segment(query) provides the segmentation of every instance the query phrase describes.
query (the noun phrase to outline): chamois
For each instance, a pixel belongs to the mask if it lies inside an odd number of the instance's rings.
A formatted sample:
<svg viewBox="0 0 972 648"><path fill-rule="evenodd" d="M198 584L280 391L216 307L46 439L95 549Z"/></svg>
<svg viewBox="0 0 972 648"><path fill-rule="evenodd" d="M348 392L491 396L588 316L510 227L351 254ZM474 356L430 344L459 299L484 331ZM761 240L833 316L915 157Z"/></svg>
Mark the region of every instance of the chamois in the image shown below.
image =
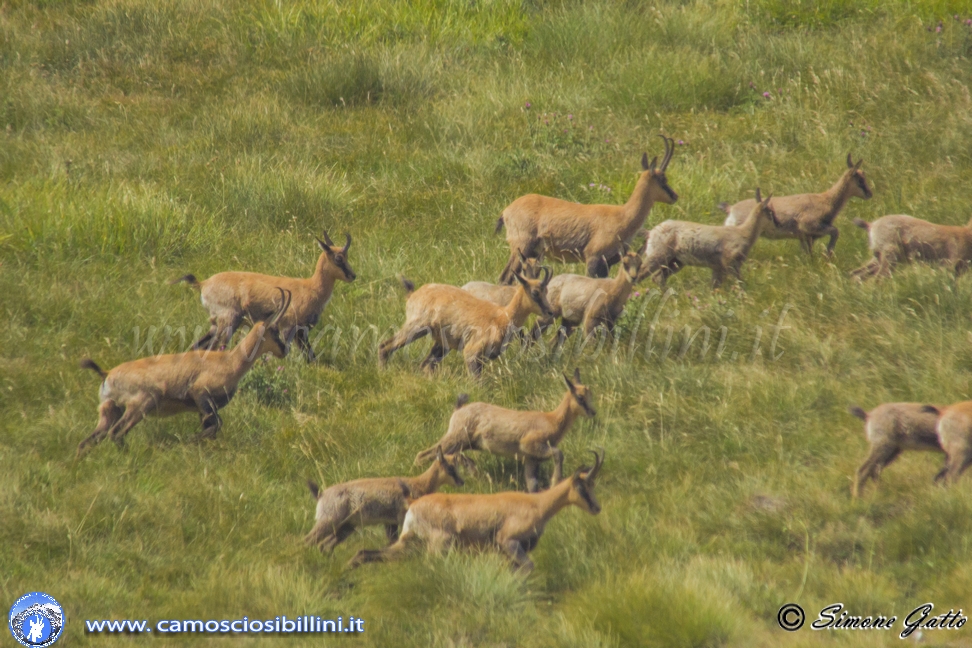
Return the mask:
<svg viewBox="0 0 972 648"><path fill-rule="evenodd" d="M935 429L939 443L946 456L945 465L935 478L936 482L944 479L948 483L954 483L972 463L972 401L963 401L943 408L927 405L923 408L928 413L938 415Z"/></svg>
<svg viewBox="0 0 972 648"><path fill-rule="evenodd" d="M728 272L741 281L740 270L757 238L766 225L778 224L777 216L771 204L771 195L763 200L757 187L755 201L750 201L749 214L741 224L718 226L671 220L662 222L651 230L644 249L645 259L638 280L650 276L663 287L669 277L685 266L698 266L712 268L712 288L720 286Z"/></svg>
<svg viewBox="0 0 972 648"><path fill-rule="evenodd" d="M585 336L590 335L598 326L603 325L610 331L622 313L635 285L643 263L641 255L633 252L626 252L616 277L611 279L595 278L572 274L561 274L551 280L547 293L548 298L555 317L561 318L562 333L564 337L569 336L575 327L582 326ZM551 317L538 323L543 330L553 321Z"/></svg>
<svg viewBox="0 0 972 648"><path fill-rule="evenodd" d="M317 545L322 552L331 551L357 529L364 526L383 525L390 544L398 539L398 532L408 507L406 498L415 499L437 491L444 483L462 487L464 482L457 469L458 456L444 455L441 449L435 449L435 462L423 473L416 477L365 478L333 485L322 491L314 481L306 482L316 501L315 525L305 538L306 544Z"/></svg>
<svg viewBox="0 0 972 648"><path fill-rule="evenodd" d="M121 446L127 433L147 415L167 416L188 411L198 411L203 429L201 437L214 438L222 424L218 411L232 399L240 381L258 359L268 352L276 357L284 357L289 349L279 333L278 322L291 303L291 292L278 288L281 298L276 311L265 320L257 321L245 337L230 351L196 350L178 354L160 355L123 363L106 372L90 359L83 359L80 367L95 370L103 379L100 389L99 423L94 432L78 446L78 455L107 436Z"/></svg>
<svg viewBox="0 0 972 648"><path fill-rule="evenodd" d="M506 227L507 239L511 252L510 258L498 281L503 284L513 284L513 272L521 270L520 256L533 257L543 253L550 257L567 262L582 262L586 264L588 277L607 277L610 266L619 262L623 254L623 245L629 245L644 223L655 201L673 205L679 196L669 187L665 173L674 151L674 141L661 135L665 143L665 154L660 166L655 157L649 164L647 153L643 154L641 163L643 170L628 201L624 205L580 204L535 194L523 195L505 208L497 223L496 234Z"/></svg>
<svg viewBox="0 0 972 648"><path fill-rule="evenodd" d="M870 447L868 456L858 469L852 487L852 497L857 498L866 482L872 478L876 483L883 469L891 463L905 450L917 450L942 451L935 429L937 414L927 411L927 406L920 403L895 402L882 404L867 412L856 406L850 407L848 411L854 416L865 422L865 435Z"/></svg>
<svg viewBox="0 0 972 648"><path fill-rule="evenodd" d="M505 492L490 494L431 494L411 503L405 517L402 534L398 541L382 550L360 550L348 564L354 567L366 562L375 562L400 557L412 546L422 543L431 551L445 551L452 547L494 548L506 553L520 572L529 573L534 566L528 555L536 546L549 520L566 506L574 505L593 515L599 514L601 507L594 495L595 481L602 465L604 454L602 449L599 455L596 451L594 467L581 466L570 477L539 493Z"/></svg>
<svg viewBox="0 0 972 648"><path fill-rule="evenodd" d="M527 492L535 492L539 489L538 472L540 463L553 458L554 468L551 484L560 482L562 475L563 455L557 446L576 418L582 415L593 417L596 413L591 403L591 390L581 383L579 369L575 369L574 380L564 376L568 390L557 408L551 412L511 410L483 402L467 403L468 397L464 394L460 395L446 433L436 445L419 453L414 462L421 465L440 450L451 453L467 450L484 450L500 456L513 458L525 464Z"/></svg>
<svg viewBox="0 0 972 648"><path fill-rule="evenodd" d="M507 306L517 291L517 285L499 285L482 281L472 281L463 285L462 289L480 299L494 303L500 306ZM519 254L521 266L520 273L524 278L535 279L540 276L542 258L526 258Z"/></svg>
<svg viewBox="0 0 972 648"><path fill-rule="evenodd" d="M186 282L195 289L200 290L202 304L210 313L211 330L193 344L195 349L212 348L229 343L235 330L245 318L252 322L267 318L275 309L274 297L276 286L291 291L293 298L291 310L283 316L279 327L288 343L294 338L310 363L316 359L307 334L314 327L331 296L336 281L352 282L357 277L346 260L352 237L347 233L344 248L335 246L325 230L324 241L315 238L322 252L319 258L313 275L308 278L279 277L249 272L221 272L200 282L191 273L171 282Z"/></svg>
<svg viewBox="0 0 972 648"><path fill-rule="evenodd" d="M826 252L828 256L832 255L840 232L832 224L850 197L859 197L866 200L872 198L872 192L860 167L863 159L854 164L848 152L846 170L833 186L823 193L775 197L770 204L777 216L777 223L762 230L762 236L771 239L797 238L808 254L812 254L813 243L826 235L830 237ZM730 206L724 202L718 206L728 214L724 225L739 225L751 211L754 204L751 198Z"/></svg>
<svg viewBox="0 0 972 648"><path fill-rule="evenodd" d="M521 328L529 314L549 316L551 312L545 293L550 279L550 269L544 266L541 279L527 279L516 273L515 277L519 284L517 291L508 305L504 307L477 298L458 287L441 284L427 284L416 290L411 282L402 277L402 282L409 295L406 302L406 319L401 329L392 337L382 342L379 348L379 366L384 367L393 352L430 333L433 338L433 346L422 363L423 368L434 371L446 354L453 350L461 350L469 372L478 377L486 360L497 358Z"/></svg>
<svg viewBox="0 0 972 648"><path fill-rule="evenodd" d="M870 223L854 218L854 224L868 231L869 246L874 258L851 274L862 281L872 277L890 277L892 268L900 263L918 260L929 262L940 262L950 264L958 277L967 269L972 257L972 219L964 226L953 226L936 224L906 215L886 215Z"/></svg>

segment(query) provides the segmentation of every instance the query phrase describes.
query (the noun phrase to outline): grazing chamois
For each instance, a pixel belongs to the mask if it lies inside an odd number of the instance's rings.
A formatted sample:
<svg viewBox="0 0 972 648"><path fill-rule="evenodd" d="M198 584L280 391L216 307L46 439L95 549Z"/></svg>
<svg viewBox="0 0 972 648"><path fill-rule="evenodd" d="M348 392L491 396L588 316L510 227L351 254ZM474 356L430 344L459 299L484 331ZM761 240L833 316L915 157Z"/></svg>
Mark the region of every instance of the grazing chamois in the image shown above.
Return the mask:
<svg viewBox="0 0 972 648"><path fill-rule="evenodd" d="M499 285L482 281L472 281L463 285L462 289L480 299L494 303L500 306L508 305L517 291L517 285ZM521 264L520 275L531 280L540 277L542 257L528 259L519 254Z"/></svg>
<svg viewBox="0 0 972 648"><path fill-rule="evenodd" d="M555 317L561 318L562 336L569 336L575 327L582 327L586 337L602 324L610 332L622 313L636 283L643 263L642 256L633 252L626 252L615 279L595 278L572 274L564 274L553 277L546 293ZM538 324L542 331L553 322L553 318L547 318Z"/></svg>
<svg viewBox="0 0 972 648"><path fill-rule="evenodd" d="M441 284L426 284L416 290L414 284L402 277L402 282L409 295L406 302L406 319L401 329L392 337L382 342L379 348L379 366L384 367L393 352L428 334L433 336L433 346L421 364L424 369L434 371L446 354L453 350L460 350L470 373L478 377L485 362L501 355L511 340L521 329L526 318L531 314L549 316L551 312L546 296L546 289L551 277L549 268L543 267L540 279L527 279L516 272L515 277L519 284L512 300L504 307L477 298L458 287Z"/></svg>
<svg viewBox="0 0 972 648"><path fill-rule="evenodd" d="M936 224L906 215L887 215L868 223L860 219L854 219L854 224L868 231L869 247L874 257L869 262L852 272L853 276L863 281L872 277L889 277L893 267L904 262L918 261L950 264L957 277L961 275L968 267L972 257L972 219L964 226L953 226Z"/></svg>
<svg viewBox="0 0 972 648"><path fill-rule="evenodd" d="M184 353L154 356L124 363L106 372L90 359L83 359L80 367L95 370L103 379L100 389L99 423L94 432L78 446L78 455L107 436L121 446L127 433L147 415L167 416L190 411L198 411L203 429L201 437L214 438L222 424L218 411L232 399L240 381L258 359L268 352L277 358L287 355L287 346L279 333L278 322L291 303L290 292L277 288L280 298L277 309L268 318L256 322L246 336L230 351L195 350Z"/></svg>
<svg viewBox="0 0 972 648"><path fill-rule="evenodd" d="M972 463L972 401L964 401L940 408L930 405L925 405L924 410L929 413L937 416L935 431L938 438L938 442L946 456L945 465L935 478L936 482L944 479L948 483L954 483Z"/></svg>
<svg viewBox="0 0 972 648"><path fill-rule="evenodd" d="M763 237L771 239L797 238L808 254L812 254L813 243L826 235L830 237L826 252L828 256L832 255L840 232L832 224L850 197L859 197L866 200L872 198L872 192L860 167L863 159L854 164L848 152L846 170L833 186L823 193L774 197L770 205L776 213L777 222L774 226L765 228L762 232ZM730 206L724 202L718 206L728 214L724 225L738 225L750 214L754 204L753 199L747 199Z"/></svg>
<svg viewBox="0 0 972 648"><path fill-rule="evenodd" d="M554 458L554 468L551 484L560 482L562 475L563 455L557 446L577 418L582 415L593 417L596 413L591 403L592 397L591 390L581 383L579 369L575 369L573 381L564 376L568 390L558 407L552 412L511 410L483 402L467 403L469 397L463 393L458 399L446 433L436 445L419 453L416 458L416 464L422 464L440 450L451 453L469 450L482 450L524 462L527 492L536 492L539 487L538 473L540 463Z"/></svg>
<svg viewBox="0 0 972 648"><path fill-rule="evenodd" d="M324 241L316 239L321 251L314 273L310 278L279 277L249 272L224 272L216 274L201 282L192 274L185 275L171 283L186 282L195 289L200 290L202 304L210 314L211 329L193 345L195 349L214 348L228 344L235 330L245 318L252 322L267 318L275 309L275 291L280 286L293 294L291 309L282 318L279 327L288 343L294 338L310 363L316 358L309 340L309 330L314 327L331 296L336 281L352 282L357 277L346 259L351 242L351 234L347 234L344 248L335 246L325 230Z"/></svg>
<svg viewBox="0 0 972 648"><path fill-rule="evenodd" d="M437 491L442 485L450 484L460 488L465 484L457 469L459 456L444 455L441 449L436 449L434 463L422 474L415 477L395 477L359 479L334 485L322 491L314 481L306 482L316 501L315 525L305 538L307 544L318 546L322 553L331 550L346 539L358 528L383 524L389 543L395 542L408 507L407 498L413 500Z"/></svg>
<svg viewBox="0 0 972 648"><path fill-rule="evenodd" d="M534 565L527 554L535 548L549 520L566 506L574 505L593 515L599 514L601 507L594 495L595 481L602 465L604 454L602 449L599 455L596 451L594 467L581 466L570 477L539 493L505 492L490 494L431 494L411 503L405 517L402 533L398 541L382 550L360 550L349 564L354 567L366 562L376 562L399 557L415 544L425 544L428 550L441 552L453 548L494 548L507 554L520 572L529 574Z"/></svg>
<svg viewBox="0 0 972 648"><path fill-rule="evenodd" d="M852 496L856 499L860 494L861 490L869 479L878 480L883 469L891 463L905 450L913 450L942 451L935 429L937 414L926 410L928 406L920 403L894 402L881 404L868 412L857 406L849 407L849 413L865 422L865 435L870 447L868 456L857 470L852 489Z"/></svg>
<svg viewBox="0 0 972 648"><path fill-rule="evenodd" d="M741 282L740 271L761 231L767 226L772 226L779 222L771 201L771 195L762 200L759 188L756 188L756 201L750 201L750 212L740 225L723 225L719 226L672 220L662 222L651 230L644 248L645 262L642 266L638 280L650 276L664 288L669 277L685 266L698 266L712 268L712 288L719 287L728 273Z"/></svg>
<svg viewBox="0 0 972 648"><path fill-rule="evenodd" d="M506 207L497 223L496 234L505 226L511 253L509 261L498 281L503 284L513 284L513 273L521 269L520 257L535 257L541 254L566 262L584 262L587 267L587 274L592 277L607 277L610 266L619 262L623 254L623 246L630 244L643 225L654 203L674 204L679 196L667 185L666 170L674 151L674 141L661 135L665 143L665 155L659 167L655 157L649 164L646 152L641 161L643 170L628 201L622 205L586 205L535 194L522 196Z"/></svg>

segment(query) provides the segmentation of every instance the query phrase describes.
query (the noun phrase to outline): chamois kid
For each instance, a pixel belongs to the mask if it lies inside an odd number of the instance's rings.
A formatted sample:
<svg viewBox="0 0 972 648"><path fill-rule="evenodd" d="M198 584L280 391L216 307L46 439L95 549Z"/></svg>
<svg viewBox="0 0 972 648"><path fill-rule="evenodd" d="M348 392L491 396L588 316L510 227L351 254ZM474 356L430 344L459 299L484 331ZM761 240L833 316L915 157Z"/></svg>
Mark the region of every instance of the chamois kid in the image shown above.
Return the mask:
<svg viewBox="0 0 972 648"><path fill-rule="evenodd" d="M595 416L590 389L581 383L579 369L575 369L574 380L564 376L568 390L556 409L549 412L512 410L482 402L467 403L469 397L463 393L458 399L446 433L436 445L419 453L416 458L416 464L422 464L441 450L450 453L472 450L482 450L521 461L525 464L527 492L536 492L539 487L538 473L540 463L553 458L554 468L551 483L559 483L562 476L563 455L557 446L579 415Z"/></svg>
<svg viewBox="0 0 972 648"><path fill-rule="evenodd" d="M322 552L331 551L358 528L383 524L389 543L398 540L398 533L408 507L408 499L416 499L435 492L443 485L449 484L460 487L465 484L457 469L458 456L444 455L441 449L435 449L435 462L423 474L413 477L364 478L334 485L322 490L314 481L308 481L308 486L316 501L315 525L304 540L309 544L317 545Z"/></svg>
<svg viewBox="0 0 972 648"><path fill-rule="evenodd" d="M674 151L674 140L661 136L665 143L665 155L659 167L656 156L649 164L646 152L642 157L642 172L628 201L622 205L586 205L535 194L523 195L505 208L497 223L496 234L505 226L511 253L509 261L498 282L512 285L514 273L521 268L520 257L535 257L541 254L566 262L582 262L586 264L588 277L607 277L610 267L622 259L624 245L629 245L644 223L655 201L673 205L679 196L669 187L665 172Z"/></svg>
<svg viewBox="0 0 972 648"><path fill-rule="evenodd" d="M903 451L910 450L942 451L935 429L937 414L926 410L929 407L920 403L895 402L881 404L868 412L857 406L849 407L849 413L865 422L865 436L870 445L869 455L857 470L852 489L852 497L857 498L868 480L872 479L877 482L883 469L895 460Z"/></svg>
<svg viewBox="0 0 972 648"><path fill-rule="evenodd" d="M946 456L945 465L936 477L936 481L944 480L950 484L955 482L972 463L972 401L963 401L943 408L927 405L923 408L928 413L938 415L935 428L939 443Z"/></svg>
<svg viewBox="0 0 972 648"><path fill-rule="evenodd" d="M896 265L913 261L949 264L958 277L967 269L972 258L972 219L964 226L940 225L906 215L886 215L870 223L854 218L854 224L868 231L869 246L874 258L851 273L862 281L872 277L888 277Z"/></svg>
<svg viewBox="0 0 972 648"><path fill-rule="evenodd" d="M321 251L314 273L310 278L279 277L249 272L222 272L200 282L190 273L171 283L185 282L200 291L202 304L210 314L211 329L193 345L196 349L215 348L229 343L235 330L243 320L257 321L267 318L275 309L276 288L280 286L293 294L291 309L282 317L279 327L288 343L294 338L310 363L316 358L309 340L309 330L315 326L332 294L335 282L339 280L350 283L357 277L346 259L352 238L347 233L344 247L336 247L325 230L324 241L316 239Z"/></svg>
<svg viewBox="0 0 972 648"><path fill-rule="evenodd" d="M277 358L287 355L287 346L279 333L278 322L291 303L290 293L278 287L280 299L276 310L264 321L257 321L245 337L230 351L195 350L183 353L153 356L121 364L106 372L90 359L83 359L80 367L92 369L101 376L99 422L94 432L79 444L78 455L107 436L121 446L127 433L147 415L166 416L191 411L198 411L203 429L202 437L214 438L222 424L218 411L232 399L240 381L258 359L268 352Z"/></svg>
<svg viewBox="0 0 972 648"><path fill-rule="evenodd" d="M483 281L471 281L462 286L462 289L480 299L494 303L500 306L505 306L509 304L518 289L516 285L495 284ZM521 266L520 274L527 279L535 279L540 276L541 270L542 257L528 259L519 254Z"/></svg>
<svg viewBox="0 0 972 648"><path fill-rule="evenodd" d="M406 319L401 329L392 337L382 342L379 348L379 366L384 367L393 352L428 334L433 337L433 346L422 363L423 368L434 371L446 354L455 349L462 352L467 369L475 376L479 376L485 362L499 356L522 327L529 314L549 316L551 312L546 296L546 289L550 279L549 268L543 267L540 279L528 279L516 273L515 278L519 285L513 299L504 307L477 298L458 287L441 284L426 284L416 290L413 283L403 278L402 282L409 295L406 302Z"/></svg>
<svg viewBox="0 0 972 648"><path fill-rule="evenodd" d="M727 273L741 281L740 270L757 238L764 227L778 222L769 196L763 200L757 187L756 197L745 220L740 225L710 225L674 220L664 221L650 231L644 250L645 260L638 279L650 276L663 287L670 276L686 266L696 266L712 268L712 288L720 287Z"/></svg>
<svg viewBox="0 0 972 648"><path fill-rule="evenodd" d="M602 324L610 332L622 313L636 283L643 263L641 255L626 251L616 277L610 279L589 277L572 274L562 274L553 278L548 287L547 294L554 316L561 318L562 336L569 336L575 327L582 327L586 337ZM553 318L548 318L540 322L540 328L544 329L552 323Z"/></svg>
<svg viewBox="0 0 972 648"><path fill-rule="evenodd" d="M402 534L398 541L382 550L360 550L350 562L352 567L365 563L397 558L406 553L410 547L424 544L428 550L441 552L453 548L492 548L507 554L520 573L529 573L534 566L528 555L536 546L549 520L567 506L573 505L593 515L599 514L601 507L594 495L595 481L602 465L604 456L603 449L599 455L596 451L594 467L581 466L570 477L539 493L505 492L490 494L431 494L411 503L405 517Z"/></svg>
<svg viewBox="0 0 972 648"><path fill-rule="evenodd" d="M777 223L762 230L762 236L771 239L796 238L808 254L812 254L813 243L824 236L830 236L826 252L828 256L832 255L839 233L833 223L850 197L858 197L866 200L872 198L872 192L861 169L862 159L853 164L850 152L847 158L847 169L832 187L822 193L814 193L775 197L770 204L776 214ZM751 211L754 203L751 198L732 205L723 202L718 206L728 214L724 225L739 225Z"/></svg>

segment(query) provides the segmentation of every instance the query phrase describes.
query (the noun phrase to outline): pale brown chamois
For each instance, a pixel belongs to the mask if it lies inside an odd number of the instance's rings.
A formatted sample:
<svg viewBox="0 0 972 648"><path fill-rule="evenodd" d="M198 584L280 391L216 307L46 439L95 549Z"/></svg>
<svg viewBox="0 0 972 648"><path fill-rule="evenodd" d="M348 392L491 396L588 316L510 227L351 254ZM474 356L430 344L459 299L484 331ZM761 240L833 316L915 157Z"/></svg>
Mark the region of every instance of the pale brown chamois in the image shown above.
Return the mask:
<svg viewBox="0 0 972 648"><path fill-rule="evenodd" d="M549 316L551 312L546 296L546 289L550 279L550 269L543 267L540 279L526 279L518 273L514 276L519 285L513 298L506 307L482 300L455 286L440 284L426 284L417 290L411 282L402 277L402 282L409 295L406 302L406 320L400 330L392 337L382 342L379 347L379 366L384 367L393 352L430 333L434 344L422 364L423 369L434 371L446 354L453 350L461 350L467 368L472 375L479 376L485 362L501 355L513 337L517 336L529 314Z"/></svg>
<svg viewBox="0 0 972 648"><path fill-rule="evenodd" d="M471 281L462 286L462 289L480 299L494 303L500 306L505 306L509 304L518 289L516 285L495 284L483 281ZM521 268L519 274L528 279L540 278L542 257L528 259L520 255Z"/></svg>
<svg viewBox="0 0 972 648"><path fill-rule="evenodd" d="M557 318L561 318L561 336L568 337L576 327L582 327L585 336L589 336L598 326L603 326L610 332L621 315L638 279L643 262L639 254L626 251L615 278L594 278L572 274L562 274L553 278L548 287L547 294L553 313L553 318L547 318L539 322L540 331L544 330Z"/></svg>
<svg viewBox="0 0 972 648"><path fill-rule="evenodd" d="M925 411L938 417L935 429L940 447L944 451L946 458L944 467L935 478L936 482L944 479L949 484L955 483L961 475L972 463L972 401L964 401L941 408L930 405L924 407Z"/></svg>
<svg viewBox="0 0 972 648"><path fill-rule="evenodd" d="M348 262L348 251L351 244L351 235L346 233L346 244L342 247L335 246L325 230L324 241L315 238L321 250L314 274L308 278L279 277L256 273L231 271L216 274L201 282L192 274L185 275L171 283L185 282L200 291L202 304L210 314L211 329L194 344L194 348L218 348L229 343L236 328L246 319L252 322L267 318L275 309L276 289L280 287L290 291L293 296L291 307L280 321L279 328L288 344L294 339L310 363L316 358L309 339L309 332L317 323L323 310L330 298L336 281L352 282L357 277Z"/></svg>
<svg viewBox="0 0 972 648"><path fill-rule="evenodd" d="M568 390L556 409L549 412L512 410L484 402L467 403L469 397L463 393L458 399L446 433L436 445L419 453L416 458L416 464L422 464L440 450L450 453L472 450L481 450L524 462L527 492L536 492L539 487L539 464L550 459L555 460L551 484L560 482L562 475L563 455L557 446L577 418L583 415L594 417L596 413L593 407L591 390L581 383L579 369L575 369L573 381L564 375Z"/></svg>
<svg viewBox="0 0 972 648"><path fill-rule="evenodd" d="M457 469L461 458L457 455L444 455L441 449L436 449L434 462L423 474L413 477L364 478L333 485L323 490L314 482L309 480L307 484L316 501L315 525L305 538L307 544L318 546L322 552L331 551L359 528L366 526L383 525L389 543L396 542L408 505L408 499L415 499L436 492L442 485L464 486L464 481Z"/></svg>
<svg viewBox="0 0 972 648"><path fill-rule="evenodd" d="M972 259L972 219L964 226L940 225L906 215L887 215L868 223L860 219L854 219L854 224L868 231L869 248L874 256L871 260L850 274L862 281L872 277L889 277L895 265L915 261L946 264L951 266L957 278L967 269Z"/></svg>
<svg viewBox="0 0 972 648"><path fill-rule="evenodd" d="M823 193L794 195L774 197L770 204L777 216L777 224L764 229L761 234L764 238L773 239L794 238L800 240L802 248L812 255L813 243L824 236L830 236L826 252L828 256L832 255L840 232L833 224L840 212L851 197L857 197L867 200L873 196L861 167L863 159L854 164L848 152L846 170L833 186ZM738 225L750 214L754 204L753 199L747 199L730 206L724 202L718 206L728 214L724 225Z"/></svg>
<svg viewBox="0 0 972 648"><path fill-rule="evenodd" d="M240 381L258 359L268 353L278 358L287 355L287 346L279 331L278 322L291 303L290 293L278 287L278 308L265 320L257 321L243 339L230 351L196 350L178 354L158 355L124 363L106 372L90 359L83 359L80 367L92 369L102 377L100 391L99 422L94 432L78 446L78 455L107 436L121 446L127 433L147 415L165 416L192 411L198 411L203 430L201 437L214 438L222 425L218 411L232 399Z"/></svg>
<svg viewBox="0 0 972 648"><path fill-rule="evenodd" d="M650 275L663 288L668 278L686 266L709 267L712 271L712 288L719 287L728 273L741 282L741 268L764 227L771 227L778 222L772 203L772 197L762 198L758 187L755 201L751 201L750 212L740 225L711 225L671 220L662 222L650 231L644 250L645 259L638 280Z"/></svg>
<svg viewBox="0 0 972 648"><path fill-rule="evenodd" d="M869 478L877 482L883 469L895 460L904 451L909 450L942 451L935 429L937 414L927 411L927 406L921 403L894 402L881 404L868 412L857 406L850 407L848 411L854 416L864 421L865 436L870 447L868 456L858 469L852 487L852 496L857 499Z"/></svg>
<svg viewBox="0 0 972 648"><path fill-rule="evenodd" d="M398 541L382 550L360 550L349 563L352 568L364 563L399 558L415 545L424 544L429 551L443 552L451 548L491 548L506 553L520 573L529 573L534 566L528 555L536 546L547 524L554 515L567 506L574 505L595 516L602 510L594 495L595 481L603 463L604 452L595 453L594 467L581 466L569 477L541 493L505 492L490 494L431 494L411 503L405 517L402 533Z"/></svg>
<svg viewBox="0 0 972 648"><path fill-rule="evenodd" d="M610 266L619 262L623 254L623 246L630 244L643 225L654 203L674 204L679 196L668 185L666 171L674 150L674 141L661 135L665 143L665 155L659 167L656 156L649 164L647 154L643 154L641 163L643 170L628 201L622 205L597 204L593 205L574 203L555 198L534 194L522 196L506 207L497 223L496 234L506 227L507 235L506 239L510 247L510 258L498 281L503 284L513 284L513 273L521 268L520 257L536 257L542 253L551 258L567 262L582 262L586 264L588 277L607 277Z"/></svg>

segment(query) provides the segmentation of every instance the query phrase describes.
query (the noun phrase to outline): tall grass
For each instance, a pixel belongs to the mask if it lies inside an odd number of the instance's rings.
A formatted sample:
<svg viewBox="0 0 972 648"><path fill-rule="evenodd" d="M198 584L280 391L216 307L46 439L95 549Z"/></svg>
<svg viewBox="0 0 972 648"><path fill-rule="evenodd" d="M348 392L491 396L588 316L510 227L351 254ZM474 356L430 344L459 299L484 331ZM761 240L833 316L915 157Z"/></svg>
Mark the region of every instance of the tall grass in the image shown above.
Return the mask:
<svg viewBox="0 0 972 648"><path fill-rule="evenodd" d="M860 424L845 408L901 399L945 403L969 396L969 283L935 267L905 267L887 282L857 285L846 274L868 258L864 237L849 220L902 212L944 223L966 223L972 167L972 27L962 2L552 2L142 2L14 2L0 6L0 520L0 592L5 601L39 588L66 604L70 644L121 641L83 634L82 618L222 618L304 613L364 617L366 632L350 641L367 645L689 646L806 644L897 645L896 633L782 633L775 624L779 605L793 600L810 612L839 600L859 613L903 614L930 599L938 608L965 607L971 586L968 483L946 490L931 485L940 458L905 454L859 502L849 499L850 476L867 451ZM760 241L744 271L745 287L710 291L706 272L688 268L671 280L667 298L643 286L620 323L617 349L572 341L561 354L514 346L474 383L455 357L432 379L416 370L426 347L415 343L377 371L374 341L402 322L404 297L396 277L455 284L497 277L509 251L492 228L503 207L522 193L539 192L585 202L622 202L633 188L641 152L660 153L659 132L680 141L668 175L679 203L654 208L649 225L670 217L717 223L716 203L749 197L756 185L775 194L825 190L842 172L847 151L861 158L876 196L846 206L835 260L806 257L793 241ZM564 393L560 373L577 365L593 389L599 417L577 423L562 445L570 471L598 444L608 453L597 494L605 510L594 518L572 508L553 519L533 556L538 568L529 578L512 575L501 556L455 553L344 572L342 566L356 550L384 543L380 529L360 532L327 557L301 544L314 512L305 479L331 484L361 476L410 474L415 453L440 437L458 392L515 408L551 409ZM147 353L181 349L207 321L197 294L168 280L234 269L309 276L322 228L336 239L350 230L355 283L338 285L318 328L320 362L309 366L297 357L256 367L226 410L220 439L199 443L194 416L145 421L134 430L124 453L107 444L76 462L73 449L96 423L97 379L76 365L86 355L108 367ZM467 493L523 488L522 469L512 462L482 455ZM924 634L929 645L967 642L967 630Z"/></svg>

